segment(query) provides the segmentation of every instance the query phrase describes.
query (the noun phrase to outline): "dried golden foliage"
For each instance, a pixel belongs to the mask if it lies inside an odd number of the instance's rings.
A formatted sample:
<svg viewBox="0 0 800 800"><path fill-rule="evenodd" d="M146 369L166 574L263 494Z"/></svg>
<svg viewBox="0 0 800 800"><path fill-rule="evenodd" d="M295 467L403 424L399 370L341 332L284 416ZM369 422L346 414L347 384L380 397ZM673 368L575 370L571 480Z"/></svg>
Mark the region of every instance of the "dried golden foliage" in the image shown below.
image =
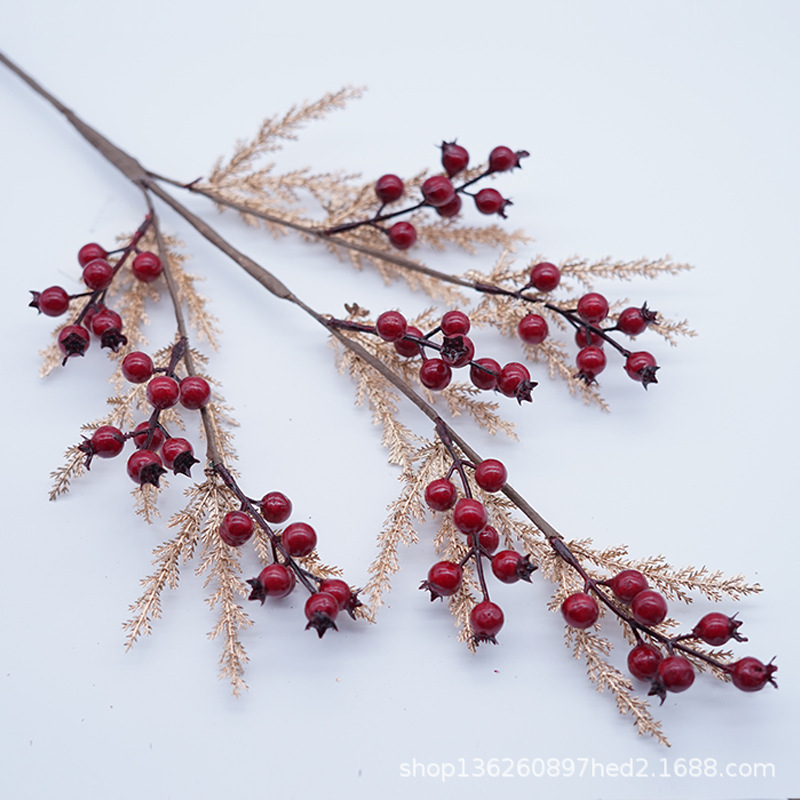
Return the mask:
<svg viewBox="0 0 800 800"><path fill-rule="evenodd" d="M149 484L144 484L131 491L131 496L134 497L136 514L142 517L147 524L152 524L155 520L161 517L157 504L159 492L168 486L167 482L162 476L159 487Z"/></svg>
<svg viewBox="0 0 800 800"><path fill-rule="evenodd" d="M601 279L628 280L641 277L651 279L655 279L664 275L675 275L693 268L690 264L674 262L669 256L659 259L641 258L629 261L617 260L607 257L594 261L574 256L563 261L558 265L562 273L562 280L573 278L587 289L593 289L596 281ZM539 258L533 261L531 266L545 259Z"/></svg>
<svg viewBox="0 0 800 800"><path fill-rule="evenodd" d="M65 461L60 467L50 473L52 484L49 498L51 501L55 500L60 496L68 492L73 480L85 474L86 472L85 462L86 456L79 450L77 445L73 445L66 450L64 456Z"/></svg>

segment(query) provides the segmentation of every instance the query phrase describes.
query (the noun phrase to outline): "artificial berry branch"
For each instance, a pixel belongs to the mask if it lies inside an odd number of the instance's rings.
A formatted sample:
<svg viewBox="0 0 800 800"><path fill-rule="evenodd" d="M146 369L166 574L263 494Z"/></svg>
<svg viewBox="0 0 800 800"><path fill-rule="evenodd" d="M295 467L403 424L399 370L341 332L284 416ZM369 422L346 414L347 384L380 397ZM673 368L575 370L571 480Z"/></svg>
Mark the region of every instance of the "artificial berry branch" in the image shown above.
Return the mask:
<svg viewBox="0 0 800 800"><path fill-rule="evenodd" d="M633 562L622 548L596 549L587 542L568 542L508 483L505 467L496 459L482 459L435 407L432 392L439 393L454 412L466 409L489 431L505 430L491 402L469 400L469 392L493 390L522 402L536 385L524 364L477 357L468 334L472 323L515 332L535 357L543 352L553 371L564 364L560 349L548 340L548 319L576 332L578 371L567 378L589 388L606 363L601 344L607 343L625 358L627 374L644 385L655 382L656 361L648 352L630 352L612 334L636 336L649 327L668 338L689 332L684 323L669 323L643 305L614 312L606 297L593 291L558 302L549 296L567 275L590 288L594 276L654 276L684 269L670 261L615 263L562 262L561 266L538 259L519 273L510 270L503 255L490 275L449 276L384 248L409 249L418 239L435 246L446 239L469 249L477 242L507 248L525 239L492 226L476 229L460 225L461 195L473 197L479 213L503 216L508 202L495 189L465 190L487 176L513 169L528 152L495 147L486 166L468 170L469 153L454 141L441 145L444 175L422 176L408 183L421 191L424 200L398 211L385 211L405 192L405 182L390 173L361 190L341 189L341 179L297 173L274 178L267 169L253 172L255 157L275 146L270 141L343 101L346 91L265 125L253 143L241 146L227 167L219 161L208 183L182 184L152 173L81 120L0 53L0 60L63 114L97 150L143 191L149 213L123 248L106 250L93 243L80 249L79 262L89 291L70 296L58 286L34 293L34 305L48 317L65 314L74 299L88 298L67 335L57 337L65 362L88 348L87 324L120 361L121 375L135 387L115 402L117 416L91 427L93 436L76 447L53 492L63 492L84 456L115 457L130 439L138 446L128 463L128 473L146 499L167 467L187 475L194 459L189 441L168 435L178 406L200 413L206 441L205 481L188 489L189 503L170 523L178 533L154 551L155 568L126 625L130 647L160 614L160 592L178 583L178 564L202 548L199 571L217 586L209 602L223 609L213 635L223 635L222 672L239 692L246 656L238 632L253 622L236 600L249 594L251 601L285 597L299 581L310 595L305 605L306 625L321 635L333 627L339 611L372 619L397 565L398 543L416 538L416 522L431 511L442 516L435 544L446 558L434 565L422 585L434 598L446 598L469 647L495 641L505 619L502 609L489 598L489 572L502 583L530 582L534 570L556 586L552 607L561 609L568 641L586 660L591 680L614 691L620 711L632 715L640 731L667 741L632 685L606 658L610 645L595 632L604 608L617 618L634 646L627 660L633 677L649 682L651 695L685 691L694 680L694 668L707 668L748 692L774 682L775 666L750 657L738 660L687 642L696 641L716 647L741 638L738 620L713 612L703 617L688 634L668 634L666 596L684 599L695 588L711 599L746 595L760 588L704 570L675 570L657 557ZM259 502L246 496L229 464L233 451L218 422L208 380L199 374L183 306L204 317L203 306L160 227L152 199L159 199L277 298L290 301L318 322L341 347L340 364L352 373L383 427L392 462L402 465L403 490L378 538L380 547L364 592L369 605L316 556L316 532L299 521L277 530L291 516L292 504L282 492L270 491ZM356 267L362 254L383 271L388 265L418 277L425 291L447 297L442 283L476 290L483 298L473 313L450 309L438 321L424 314L409 323L399 311L385 311L372 323L324 315L303 302L281 280L243 253L163 188L163 183L179 186L279 229L289 228L336 251L348 250ZM125 264L132 254L131 273L141 286L132 293L141 304L146 286L163 278L176 315L177 342L153 357L126 346L121 315L99 325L110 291L120 290ZM426 442L395 420L394 394L403 395L434 424L435 438ZM302 187L322 201L328 216L323 224L312 224L291 208ZM240 547L250 541L264 567L257 577L244 582L238 577ZM130 406L150 407L148 419L127 433L110 422L130 419ZM245 179L272 192L277 199L236 195ZM471 388L452 382L452 370L469 367ZM440 221L433 225L418 221L427 208L436 208ZM395 222L387 231L381 223L405 214L414 222ZM542 315L516 310L520 304L541 310ZM422 386L420 394L409 382L415 373ZM369 314L353 305L352 318Z"/></svg>

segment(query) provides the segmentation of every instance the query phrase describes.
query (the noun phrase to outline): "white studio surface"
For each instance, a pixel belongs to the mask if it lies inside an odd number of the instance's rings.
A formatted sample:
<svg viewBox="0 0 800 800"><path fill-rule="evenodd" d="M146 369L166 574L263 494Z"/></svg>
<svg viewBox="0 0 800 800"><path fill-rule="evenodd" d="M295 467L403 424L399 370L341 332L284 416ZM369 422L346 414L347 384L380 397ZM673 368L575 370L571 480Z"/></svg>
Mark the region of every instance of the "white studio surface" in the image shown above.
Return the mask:
<svg viewBox="0 0 800 800"><path fill-rule="evenodd" d="M546 610L546 585L501 587L507 622L498 645L471 655L458 643L448 613L416 590L433 557L427 541L406 551L377 626L347 624L321 641L304 631L300 603L250 610L257 622L246 634L249 692L236 700L216 677L219 645L205 636L216 621L189 566L150 637L125 654L121 626L181 495L181 481L172 481L161 523L149 528L133 514L127 478L103 462L62 501L47 503L48 476L85 423L104 414L107 365L96 353L41 382L38 355L54 326L26 307L29 290L79 278L73 254L85 241L108 241L140 224L142 196L15 76L0 68L0 162L3 178L0 230L6 287L2 320L5 362L3 491L6 517L2 579L0 797L199 798L261 794L283 797L444 797L783 798L800 794L795 735L798 690L795 570L797 559L797 322L800 184L798 103L800 6L791 2L631 2L369 3L141 2L135 5L34 0L0 8L0 49L92 125L156 172L192 181L269 116L347 84L368 86L366 97L309 128L275 157L283 165L377 175L437 168L438 142L456 137L478 158L499 143L530 150L531 158L502 185L514 201L507 224L536 238L517 258L672 256L697 268L676 278L607 285L608 292L689 320L700 335L673 348L655 344L662 379L646 393L623 376L601 381L611 414L584 405L543 376L532 407L504 406L520 430L519 444L474 433L477 450L507 462L512 481L566 537L627 544L634 556L662 553L672 562L745 573L764 593L720 608L744 619L742 655L777 656L779 689L747 696L706 677L656 710L673 748L638 737L607 695L598 694L563 644L563 622ZM264 294L166 209L163 226L183 240L223 331L222 348L210 364L238 418L239 471L252 484L279 482L319 532L322 557L343 567L352 583L365 581L377 532L399 485L366 410L354 407L352 384L335 370L331 352L314 322ZM290 236L276 241L192 197L187 203L319 310L337 314L350 301L371 309L425 309L428 299L346 266ZM541 777L479 777L491 758L503 765L538 759L552 771ZM449 254L438 263L451 272L488 268L494 257ZM156 310L152 341L171 336L167 309ZM720 772L678 776L692 758ZM711 607L701 600L679 616L688 623ZM402 418L428 436L429 423L404 410ZM509 361L519 352L514 343L494 343ZM567 776L570 758L586 772Z"/></svg>

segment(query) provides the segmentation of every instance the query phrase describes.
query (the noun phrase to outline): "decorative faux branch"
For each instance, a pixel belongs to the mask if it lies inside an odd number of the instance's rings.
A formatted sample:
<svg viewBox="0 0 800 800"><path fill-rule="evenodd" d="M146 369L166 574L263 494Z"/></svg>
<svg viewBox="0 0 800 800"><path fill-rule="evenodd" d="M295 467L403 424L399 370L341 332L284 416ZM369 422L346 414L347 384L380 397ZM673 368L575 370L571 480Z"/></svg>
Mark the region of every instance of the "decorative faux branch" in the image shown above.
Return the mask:
<svg viewBox="0 0 800 800"><path fill-rule="evenodd" d="M668 743L646 700L688 690L700 670L752 692L774 683L775 665L719 649L742 638L739 619L709 611L687 633L675 633L667 601L689 603L698 592L709 600L736 599L761 590L741 577L670 565L661 557L631 559L624 546L599 549L588 540L567 542L508 481L507 469L498 459L482 458L445 417L466 413L490 433L516 434L502 413L501 402L528 402L538 384L528 365L478 355L469 331L479 325L520 339L529 361L540 362L586 400L604 404L596 380L612 358L643 388L658 382L656 358L648 351L629 348L626 341L650 332L673 344L679 335L694 335L686 322L669 321L643 303L612 302L593 288L597 279L675 274L688 268L669 259L624 262L569 259L558 264L539 256L522 268L512 267L510 252L529 240L496 224L470 225L465 222L468 201L483 215L507 218L513 202L485 183L510 174L530 154L502 146L492 149L486 164L471 167L468 150L456 142L441 143L442 174L422 172L407 180L389 172L366 186L347 174L313 174L309 169L280 174L263 157L276 151L303 126L360 94L349 88L265 122L253 140L240 142L229 161L219 160L206 179L185 183L151 172L80 119L1 53L0 60L54 107L110 162L144 192L145 221L116 248L87 243L77 253L85 290L71 295L59 285L33 292L32 306L48 317L70 316L44 354L43 374L83 357L96 340L116 365L109 414L84 426L84 439L68 449L65 464L53 473L55 499L99 459L114 459L133 442L127 465L139 512L149 523L158 516L157 499L169 473L181 481L200 469L187 424L206 440L203 480L188 487L186 507L168 522L176 534L154 550L154 567L125 625L128 648L160 617L162 590L178 586L180 565L196 557L212 591L208 601L220 614L212 635L222 637L221 672L240 693L247 658L240 631L254 623L239 601L274 601L303 590L306 625L321 637L341 624L339 614L374 621L399 564L399 546L418 540L418 523L433 512L441 523L434 543L440 556L420 585L432 600L445 599L468 648L498 641L506 613L490 597L494 582L522 585L543 578L555 586L550 608L561 611L568 645L585 661L592 682L613 692L620 712L631 715L639 731ZM317 321L336 344L339 366L356 381L357 403L369 403L392 462L401 468L402 489L378 535L378 550L363 589L357 590L318 557L316 530L293 516L292 500L276 489L252 499L233 467L232 421L194 339L215 343L216 326L183 263L180 243L162 232L154 202L162 201L276 298L290 302ZM274 235L292 232L360 268L370 264L388 281L399 278L455 309L429 310L413 319L391 308L375 317L354 303L344 320L309 307L278 278L229 243L205 220L187 209L164 185L205 196L221 210L236 210L248 224L262 224ZM473 253L478 245L494 248L499 254L490 272L451 276L409 256L425 245L435 251L448 244ZM148 354L142 328L147 302L163 291L170 297L176 324L175 340ZM610 642L598 632L604 619L617 622L630 644L627 671L646 687L645 698L612 662ZM425 440L397 420L398 404L405 398L432 422L435 436ZM242 580L241 556L248 545L260 563L257 576ZM307 199L318 205L315 217L300 206ZM478 301L470 308L467 293L475 291ZM573 345L578 351L573 365L567 354Z"/></svg>

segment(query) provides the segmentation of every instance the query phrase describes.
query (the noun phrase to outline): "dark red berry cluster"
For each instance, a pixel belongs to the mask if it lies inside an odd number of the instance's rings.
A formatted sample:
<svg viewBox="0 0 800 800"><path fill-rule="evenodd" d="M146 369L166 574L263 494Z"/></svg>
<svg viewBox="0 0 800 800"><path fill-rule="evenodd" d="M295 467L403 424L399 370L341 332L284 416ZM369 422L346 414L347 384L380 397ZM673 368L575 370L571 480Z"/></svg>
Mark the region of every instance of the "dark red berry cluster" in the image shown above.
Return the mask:
<svg viewBox="0 0 800 800"><path fill-rule="evenodd" d="M386 212L386 206L397 202L406 194L405 182L395 174L384 174L375 183L374 190L380 206L371 218L343 224L327 230L326 234L331 235L354 229L363 225L368 225L385 233L391 245L400 250L407 250L417 242L417 231L412 223L402 220L394 222L387 227L382 224L425 207L433 208L441 218L451 218L457 216L461 212L464 195L472 198L476 208L481 214L506 216L505 208L513 203L494 188L484 188L474 193L467 190L476 183L491 174L505 172L521 166L520 160L530 154L525 150L514 151L504 146L495 147L489 155L487 167L476 176L457 185L452 180L466 170L469 164L469 154L465 148L454 141L441 143L441 164L446 174L430 176L420 186L421 199L406 208Z"/></svg>

